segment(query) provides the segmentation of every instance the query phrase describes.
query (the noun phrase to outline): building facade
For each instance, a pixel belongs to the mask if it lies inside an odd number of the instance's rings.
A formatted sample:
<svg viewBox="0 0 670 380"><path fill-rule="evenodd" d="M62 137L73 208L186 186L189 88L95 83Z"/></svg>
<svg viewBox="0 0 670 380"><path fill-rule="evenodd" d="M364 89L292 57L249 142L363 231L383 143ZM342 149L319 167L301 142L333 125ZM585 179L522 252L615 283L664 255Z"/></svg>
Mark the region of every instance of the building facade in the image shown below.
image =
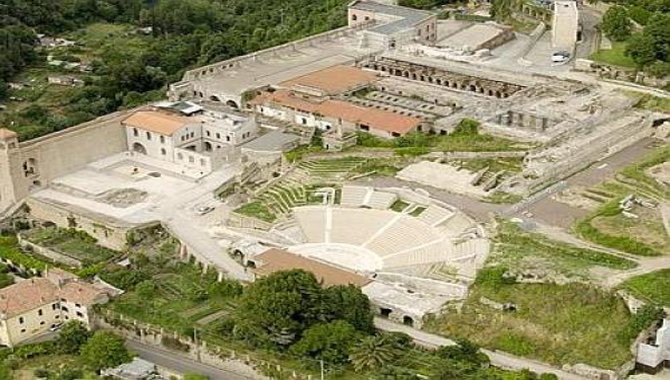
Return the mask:
<svg viewBox="0 0 670 380"><path fill-rule="evenodd" d="M254 119L234 113L213 109L204 110L196 115L190 116L183 116L164 110L140 110L123 121L128 141L128 150L157 159L180 165L192 170L198 170L203 174L207 174L217 169L234 157L235 147L252 139L257 135L258 127Z"/></svg>
<svg viewBox="0 0 670 380"><path fill-rule="evenodd" d="M58 270L52 270L56 273L48 273L43 277L32 278L7 287L0 290L0 344L11 347L38 336L63 323L70 321L79 321L89 328L90 324L90 314L93 305L107 302L108 296L105 292L85 282L66 272Z"/></svg>

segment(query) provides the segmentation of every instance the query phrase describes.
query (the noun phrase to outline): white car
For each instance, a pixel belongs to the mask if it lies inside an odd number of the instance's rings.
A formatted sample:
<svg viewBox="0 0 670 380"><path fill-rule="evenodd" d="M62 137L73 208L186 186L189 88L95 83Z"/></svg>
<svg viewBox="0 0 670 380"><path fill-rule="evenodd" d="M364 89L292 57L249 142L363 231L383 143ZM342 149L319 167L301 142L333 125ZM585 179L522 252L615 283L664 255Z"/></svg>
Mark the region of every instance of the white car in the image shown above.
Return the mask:
<svg viewBox="0 0 670 380"><path fill-rule="evenodd" d="M198 215L204 215L214 211L214 208L210 206L202 206L204 207L199 207L196 211Z"/></svg>
<svg viewBox="0 0 670 380"><path fill-rule="evenodd" d="M570 56L570 53L566 52L557 52L553 54L551 58L552 62L557 63L565 62L565 61L569 60Z"/></svg>

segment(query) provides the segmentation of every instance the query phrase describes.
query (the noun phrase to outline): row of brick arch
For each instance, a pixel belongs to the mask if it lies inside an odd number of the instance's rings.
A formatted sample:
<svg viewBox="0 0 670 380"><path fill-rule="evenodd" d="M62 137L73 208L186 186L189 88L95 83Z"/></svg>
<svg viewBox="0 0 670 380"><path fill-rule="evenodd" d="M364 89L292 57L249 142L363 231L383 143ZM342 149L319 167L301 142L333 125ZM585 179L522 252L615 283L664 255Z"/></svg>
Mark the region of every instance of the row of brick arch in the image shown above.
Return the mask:
<svg viewBox="0 0 670 380"><path fill-rule="evenodd" d="M396 68L384 65L380 65L375 63L365 64L365 67L377 71L386 72L391 75L408 78L408 79L420 81L439 85L455 89L473 92L497 98L506 98L512 94L504 90L487 88L479 82L466 82L443 78L438 76L428 75L421 73L413 72L409 70Z"/></svg>

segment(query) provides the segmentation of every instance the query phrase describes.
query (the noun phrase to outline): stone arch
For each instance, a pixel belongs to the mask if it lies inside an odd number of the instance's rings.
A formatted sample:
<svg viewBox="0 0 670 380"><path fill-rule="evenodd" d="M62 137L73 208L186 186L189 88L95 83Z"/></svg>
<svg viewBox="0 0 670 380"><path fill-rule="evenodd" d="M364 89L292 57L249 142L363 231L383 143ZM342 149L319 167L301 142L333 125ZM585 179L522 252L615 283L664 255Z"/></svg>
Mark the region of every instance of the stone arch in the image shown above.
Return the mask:
<svg viewBox="0 0 670 380"><path fill-rule="evenodd" d="M442 79L438 79L440 78L436 79L436 84L441 85L442 85Z"/></svg>
<svg viewBox="0 0 670 380"><path fill-rule="evenodd" d="M227 105L232 108L238 109L239 108L238 104L234 101L233 100L229 100L226 102L226 106Z"/></svg>
<svg viewBox="0 0 670 380"><path fill-rule="evenodd" d="M204 150L207 152L211 152L213 149L212 144L210 142L206 141L204 143Z"/></svg>
<svg viewBox="0 0 670 380"><path fill-rule="evenodd" d="M472 92L476 91L476 89L475 85L471 84L470 84L468 88L469 91L474 91Z"/></svg>
<svg viewBox="0 0 670 380"><path fill-rule="evenodd" d="M414 323L414 319L411 317L406 315L404 316L403 317L403 324L408 326L413 327Z"/></svg>
<svg viewBox="0 0 670 380"><path fill-rule="evenodd" d="M218 102L222 102L221 101L219 97L215 95L211 95L209 98L210 101Z"/></svg>
<svg viewBox="0 0 670 380"><path fill-rule="evenodd" d="M137 153L144 154L146 155L147 153L145 146L138 142L135 142L132 147L132 151Z"/></svg>

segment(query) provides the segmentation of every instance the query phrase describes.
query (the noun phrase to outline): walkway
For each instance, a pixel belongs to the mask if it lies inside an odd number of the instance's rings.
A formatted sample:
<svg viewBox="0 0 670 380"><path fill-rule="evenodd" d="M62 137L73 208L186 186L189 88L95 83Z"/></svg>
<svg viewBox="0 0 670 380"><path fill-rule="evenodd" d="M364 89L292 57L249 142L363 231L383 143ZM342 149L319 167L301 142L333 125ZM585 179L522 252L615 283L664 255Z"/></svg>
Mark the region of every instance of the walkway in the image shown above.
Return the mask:
<svg viewBox="0 0 670 380"><path fill-rule="evenodd" d="M224 271L230 276L239 280L250 281L251 277L242 266L229 256L219 244L217 240L208 234L208 226L204 225L193 210L204 203L220 207L221 203L214 195L214 191L228 181L234 178L235 170L231 164L214 172L200 181L198 186L188 191L171 198L158 206L156 212L160 215L160 219L175 237L188 247L189 254L194 255L202 264L212 265L219 269Z"/></svg>
<svg viewBox="0 0 670 380"><path fill-rule="evenodd" d="M529 359L514 356L496 351L482 349L481 351L489 357L492 365L505 369L514 370L528 369L539 374L550 373L557 375L560 380L586 380L588 378L567 372L544 363ZM443 346L456 344L455 342L444 337L429 333L404 325L398 324L382 318L375 318L375 326L380 329L385 331L400 332L404 333L412 337L417 345L429 348L437 348Z"/></svg>

